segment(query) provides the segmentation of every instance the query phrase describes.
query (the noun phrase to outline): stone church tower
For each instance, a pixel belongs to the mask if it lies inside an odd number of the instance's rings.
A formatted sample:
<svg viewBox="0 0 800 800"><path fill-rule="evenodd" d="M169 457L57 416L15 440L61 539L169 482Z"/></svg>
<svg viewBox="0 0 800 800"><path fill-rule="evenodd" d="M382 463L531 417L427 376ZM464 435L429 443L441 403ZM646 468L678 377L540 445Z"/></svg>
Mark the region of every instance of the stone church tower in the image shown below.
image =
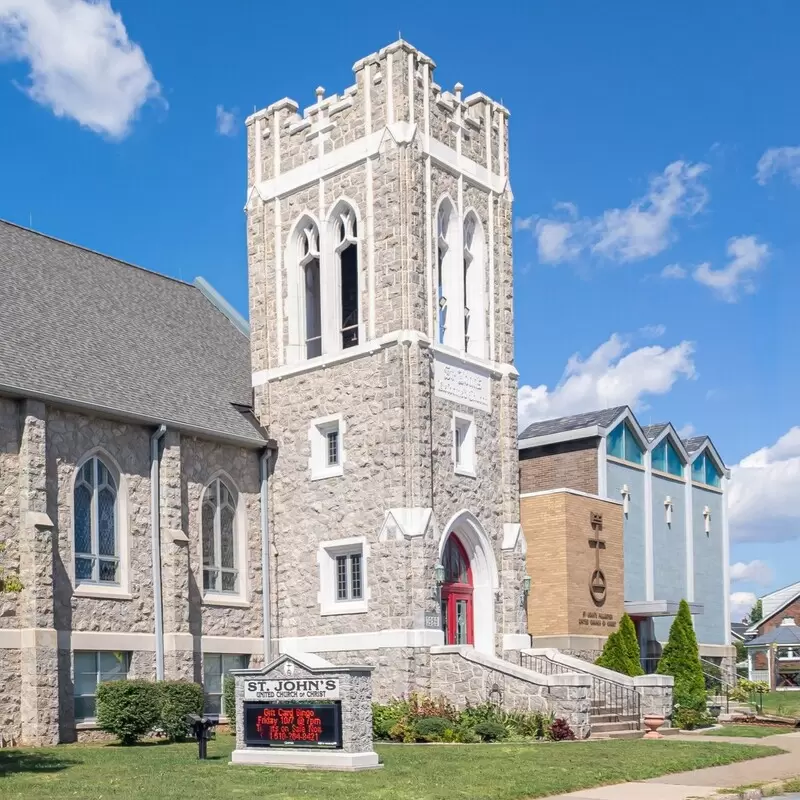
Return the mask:
<svg viewBox="0 0 800 800"><path fill-rule="evenodd" d="M508 179L507 109L480 92L463 96L460 83L450 92L434 83L434 61L402 40L355 63L355 84L338 96L316 89L316 102L304 109L287 97L248 118L248 179L247 222L253 383L257 416L277 443L269 483L271 627L274 650L316 652L333 661L376 664L375 687L378 696L429 688L432 655L441 644L474 645L475 650L498 658L529 645L525 616L525 544L519 523L517 427L517 373L513 365L512 197Z"/></svg>

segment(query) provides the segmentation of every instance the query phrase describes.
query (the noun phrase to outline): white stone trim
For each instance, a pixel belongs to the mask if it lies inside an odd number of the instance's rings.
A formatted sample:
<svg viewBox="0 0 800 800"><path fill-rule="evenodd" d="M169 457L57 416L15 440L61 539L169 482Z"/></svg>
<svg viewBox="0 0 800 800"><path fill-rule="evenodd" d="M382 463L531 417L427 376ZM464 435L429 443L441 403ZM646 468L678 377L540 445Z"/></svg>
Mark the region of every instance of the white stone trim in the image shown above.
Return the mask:
<svg viewBox="0 0 800 800"><path fill-rule="evenodd" d="M690 604L695 601L694 553L693 516L693 489L691 479L691 463L687 461L684 467L684 473L686 478L684 488L684 528L686 567L686 599Z"/></svg>
<svg viewBox="0 0 800 800"><path fill-rule="evenodd" d="M333 771L357 772L362 770L383 768L377 753L371 752L352 753L341 750L331 750L300 748L296 750L288 749L283 750L273 747L254 747L250 748L233 750L230 763L235 764L268 767L283 767L293 769L322 769Z"/></svg>
<svg viewBox="0 0 800 800"><path fill-rule="evenodd" d="M283 286L284 256L282 236L281 203L280 198L275 198L273 211L274 215L273 223L274 227L274 262L275 281L276 323L277 363L279 367L286 362L286 344L284 330L284 309ZM264 235L266 239L266 218L263 223L265 228ZM267 205L263 204L265 218ZM263 268L266 274L267 267L266 262ZM276 130L275 136L277 141L279 134Z"/></svg>
<svg viewBox="0 0 800 800"><path fill-rule="evenodd" d="M503 634L503 651L516 650L522 650L531 647L531 636L528 634Z"/></svg>
<svg viewBox="0 0 800 800"><path fill-rule="evenodd" d="M60 649L68 649L74 651L155 651L155 635L150 633L109 632L88 631L58 631L58 645Z"/></svg>
<svg viewBox="0 0 800 800"><path fill-rule="evenodd" d="M320 586L318 600L321 616L333 616L364 613L368 611L370 595L368 561L369 563L370 547L365 536L351 537L320 542L317 553L317 562L319 566ZM362 599L341 601L336 599L336 556L357 553L361 555L361 567Z"/></svg>
<svg viewBox="0 0 800 800"><path fill-rule="evenodd" d="M428 529L433 515L433 510L429 507L412 507L410 508L397 508L389 509L385 512L384 521L378 536L379 543L391 540L399 541L423 536Z"/></svg>
<svg viewBox="0 0 800 800"><path fill-rule="evenodd" d="M262 181L246 191L249 198L254 188L264 202L289 195L334 174L348 169L366 160L377 156L386 138L392 138L397 144L405 144L417 141L421 152L456 176L461 176L479 188L499 194L505 193L507 187L503 159L500 159L501 174L492 173L484 166L465 156L426 133L419 130L418 126L405 121L391 122L382 128L372 132L353 142L267 180ZM501 157L505 148L501 143Z"/></svg>
<svg viewBox="0 0 800 800"><path fill-rule="evenodd" d="M301 653L353 651L370 651L393 648L428 648L443 643L443 631L436 629L386 629L378 631L328 635L292 637L281 638L278 642L279 653Z"/></svg>
<svg viewBox="0 0 800 800"><path fill-rule="evenodd" d="M626 613L631 616L643 616L647 617L666 616L673 616L677 614L679 609L679 600L645 600L641 601L625 601L624 606ZM697 603L689 603L691 613L694 615L699 614L703 614L704 610L703 604Z"/></svg>
<svg viewBox="0 0 800 800"><path fill-rule="evenodd" d="M451 442L453 469L455 474L470 477L476 477L476 449L475 445L476 435L476 427L473 415L455 411L452 416L451 429ZM461 459L457 461L456 435L458 431L461 437L460 449L461 453Z"/></svg>
<svg viewBox="0 0 800 800"><path fill-rule="evenodd" d="M726 473L721 479L722 495L722 549L723 571L723 588L725 644L731 646L730 609L730 540L728 514L728 491L727 487L730 480Z"/></svg>
<svg viewBox="0 0 800 800"><path fill-rule="evenodd" d="M598 444L597 453L598 478L597 482L598 494L601 497L606 497L608 493L607 484L607 441L605 437L601 437Z"/></svg>
<svg viewBox="0 0 800 800"><path fill-rule="evenodd" d="M346 458L346 452L344 444L347 427L346 421L341 413L313 419L308 430L308 437L310 444L310 456L308 462L311 480L320 480L343 475ZM327 465L327 435L334 432L338 433L338 462L333 465Z"/></svg>
<svg viewBox="0 0 800 800"><path fill-rule="evenodd" d="M252 386L256 387L275 381L343 363L368 355L396 344L417 344L422 347L429 347L434 351L497 377L510 376L517 377L519 373L513 365L480 359L444 346L432 345L430 339L422 333L412 330L395 330L376 339L372 339L352 348L299 362L284 365L276 368L257 371L252 374Z"/></svg>
<svg viewBox="0 0 800 800"><path fill-rule="evenodd" d="M535 497L547 495L565 493L583 497L617 505L622 506L624 502L597 494L597 495L566 487L522 493L519 495L521 499L529 497Z"/></svg>
<svg viewBox="0 0 800 800"><path fill-rule="evenodd" d="M503 537L501 545L501 550L506 551L513 551L516 547L517 543L521 538L522 546L522 555L525 556L527 551L527 544L522 527L521 523L503 523Z"/></svg>
<svg viewBox="0 0 800 800"><path fill-rule="evenodd" d="M263 655L264 643L262 637L238 637L216 636L203 636L201 639L201 652L206 653L240 655Z"/></svg>

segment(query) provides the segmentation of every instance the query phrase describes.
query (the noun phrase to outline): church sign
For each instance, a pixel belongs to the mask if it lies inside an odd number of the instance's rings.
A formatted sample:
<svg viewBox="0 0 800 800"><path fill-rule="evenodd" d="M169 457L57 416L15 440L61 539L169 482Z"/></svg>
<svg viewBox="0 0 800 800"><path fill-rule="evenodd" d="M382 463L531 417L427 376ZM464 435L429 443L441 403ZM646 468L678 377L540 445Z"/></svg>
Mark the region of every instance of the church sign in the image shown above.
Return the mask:
<svg viewBox="0 0 800 800"><path fill-rule="evenodd" d="M491 411L491 382L488 375L482 371L463 364L457 364L437 352L434 363L434 373L435 395L465 406L488 412Z"/></svg>
<svg viewBox="0 0 800 800"><path fill-rule="evenodd" d="M319 679L315 678L300 678L296 679L285 679L271 680L257 679L244 681L244 701L271 702L279 702L287 700L315 701L322 700L340 700L340 687L338 678Z"/></svg>
<svg viewBox="0 0 800 800"><path fill-rule="evenodd" d="M281 703L277 704L255 703L245 703L244 740L246 745L250 747L288 746L341 748L342 744L341 739L341 704L337 702L323 705L309 705L298 703Z"/></svg>

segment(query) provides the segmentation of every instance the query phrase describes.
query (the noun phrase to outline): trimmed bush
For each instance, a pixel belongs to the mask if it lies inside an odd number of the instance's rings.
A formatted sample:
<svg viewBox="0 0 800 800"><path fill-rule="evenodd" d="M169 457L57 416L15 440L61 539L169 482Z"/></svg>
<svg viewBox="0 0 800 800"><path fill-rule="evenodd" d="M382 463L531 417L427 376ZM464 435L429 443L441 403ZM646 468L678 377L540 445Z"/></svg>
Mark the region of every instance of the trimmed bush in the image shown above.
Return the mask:
<svg viewBox="0 0 800 800"><path fill-rule="evenodd" d="M236 724L235 680L231 675L226 675L223 680L223 699L225 714L228 718L231 730L235 733Z"/></svg>
<svg viewBox="0 0 800 800"><path fill-rule="evenodd" d="M120 680L100 684L97 688L97 722L100 729L116 735L122 745L131 745L158 725L160 714L160 701L158 688L154 683L142 680Z"/></svg>
<svg viewBox="0 0 800 800"><path fill-rule="evenodd" d="M485 720L475 725L474 732L482 741L487 742L499 741L507 737L506 727L500 722L489 720Z"/></svg>
<svg viewBox="0 0 800 800"><path fill-rule="evenodd" d="M174 742L183 741L190 736L190 726L186 719L188 714L202 715L204 703L203 687L199 684L187 681L163 681L156 684L160 702L160 726L169 740Z"/></svg>
<svg viewBox="0 0 800 800"><path fill-rule="evenodd" d="M428 716L417 719L414 725L414 732L417 740L425 742L433 742L442 741L447 730L453 730L453 725L452 721L442 717Z"/></svg>
<svg viewBox="0 0 800 800"><path fill-rule="evenodd" d="M608 637L602 653L595 663L599 666L633 677L644 674L640 661L640 652L634 624L627 614L623 614L619 628Z"/></svg>
<svg viewBox="0 0 800 800"><path fill-rule="evenodd" d="M691 710L702 714L706 714L706 702L705 681L689 607L685 600L681 600L678 613L671 627L668 641L664 648L658 667L658 673L664 675L672 675L674 679L673 701L676 713Z"/></svg>
<svg viewBox="0 0 800 800"><path fill-rule="evenodd" d="M697 728L708 727L714 724L714 719L710 714L692 709L679 708L674 712L672 722L673 727L684 730L693 730Z"/></svg>

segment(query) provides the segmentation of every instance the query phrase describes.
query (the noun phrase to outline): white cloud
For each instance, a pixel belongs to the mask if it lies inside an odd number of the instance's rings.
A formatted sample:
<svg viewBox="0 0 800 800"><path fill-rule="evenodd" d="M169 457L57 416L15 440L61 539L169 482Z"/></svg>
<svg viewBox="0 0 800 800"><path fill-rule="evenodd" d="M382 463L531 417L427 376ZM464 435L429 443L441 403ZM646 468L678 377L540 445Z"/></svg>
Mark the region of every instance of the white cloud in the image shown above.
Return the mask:
<svg viewBox="0 0 800 800"><path fill-rule="evenodd" d="M641 406L646 395L666 394L680 377L691 378L696 374L693 358L694 346L688 340L669 348L652 345L628 352L631 344L619 334L614 334L583 361L578 353L571 357L558 384L551 390L546 385L520 387L518 395L520 429L534 421L584 412L601 408L627 404L635 408Z"/></svg>
<svg viewBox="0 0 800 800"><path fill-rule="evenodd" d="M791 540L800 537L800 504L798 500L798 488L800 484L800 426L794 426L771 446L762 448L747 456L731 469L731 481L729 497L729 514L731 538L737 541L763 541L774 542Z"/></svg>
<svg viewBox="0 0 800 800"><path fill-rule="evenodd" d="M582 252L589 252L619 262L630 262L654 256L666 249L675 238L674 221L680 218L689 218L700 212L708 202L708 193L700 178L708 168L707 164L676 161L667 166L663 173L652 178L646 194L632 202L628 207L609 209L598 217L579 217L577 206L571 203L557 203L554 210L562 214L556 218L530 217L517 221L517 229L532 230L537 241L539 260L545 263L556 263L575 260Z"/></svg>
<svg viewBox="0 0 800 800"><path fill-rule="evenodd" d="M800 147L780 147L767 149L759 160L757 165L756 180L763 186L779 172L785 171L793 184L800 185Z"/></svg>
<svg viewBox="0 0 800 800"><path fill-rule="evenodd" d="M696 429L694 425L690 423L687 423L679 429L677 432L680 438L685 439L690 438L696 434Z"/></svg>
<svg viewBox="0 0 800 800"><path fill-rule="evenodd" d="M650 338L661 338L666 332L666 326L662 324L658 324L654 325L647 325L639 329L639 332L642 336Z"/></svg>
<svg viewBox="0 0 800 800"><path fill-rule="evenodd" d="M661 277L667 279L682 279L686 277L688 273L687 270L678 264L673 264L664 267L660 274Z"/></svg>
<svg viewBox="0 0 800 800"><path fill-rule="evenodd" d="M139 109L150 99L160 97L160 88L141 48L130 41L120 15L114 12L107 0L0 0L0 59L26 61L30 67L29 84L24 90L36 102L51 109L56 116L71 118L90 130L116 138L125 137Z"/></svg>
<svg viewBox="0 0 800 800"><path fill-rule="evenodd" d="M716 270L712 269L708 261L700 265L693 271L693 278L698 282L711 288L721 299L732 303L737 301L740 292L751 293L755 292L755 285L752 279L752 274L762 269L768 261L771 254L768 244L759 242L756 236L742 236L729 239L727 245L727 252L730 259L726 266Z"/></svg>
<svg viewBox="0 0 800 800"><path fill-rule="evenodd" d="M237 123L235 111L228 111L221 105L216 105L216 130L218 134L225 136L234 136L237 131Z"/></svg>
<svg viewBox="0 0 800 800"><path fill-rule="evenodd" d="M751 592L734 592L730 594L730 617L732 622L737 622L742 620L751 610L757 599L755 594Z"/></svg>
<svg viewBox="0 0 800 800"><path fill-rule="evenodd" d="M755 560L748 562L736 562L730 566L730 578L732 582L746 582L755 583L764 586L770 586L774 579L774 573L771 567L766 563L760 560Z"/></svg>

